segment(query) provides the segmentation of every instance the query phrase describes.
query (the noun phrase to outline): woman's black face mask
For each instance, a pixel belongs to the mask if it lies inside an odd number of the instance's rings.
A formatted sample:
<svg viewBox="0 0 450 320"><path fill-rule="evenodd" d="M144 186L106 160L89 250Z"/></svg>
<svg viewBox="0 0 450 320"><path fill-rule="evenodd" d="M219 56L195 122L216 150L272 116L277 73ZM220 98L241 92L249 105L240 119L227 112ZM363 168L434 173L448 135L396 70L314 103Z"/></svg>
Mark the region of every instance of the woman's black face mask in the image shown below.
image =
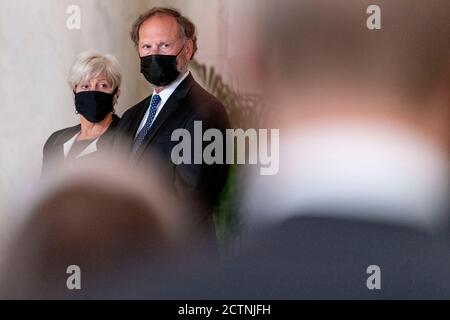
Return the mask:
<svg viewBox="0 0 450 320"><path fill-rule="evenodd" d="M177 78L180 73L177 68L177 58L178 56L184 48L184 45L179 52L175 55L150 55L141 57L141 72L147 80L149 82L154 85L159 86L165 86L173 82Z"/></svg>
<svg viewBox="0 0 450 320"><path fill-rule="evenodd" d="M75 94L75 103L76 111L85 117L89 121L95 123L102 121L107 115L113 111L113 105L114 97L117 91L117 88L112 94L99 91L82 91Z"/></svg>

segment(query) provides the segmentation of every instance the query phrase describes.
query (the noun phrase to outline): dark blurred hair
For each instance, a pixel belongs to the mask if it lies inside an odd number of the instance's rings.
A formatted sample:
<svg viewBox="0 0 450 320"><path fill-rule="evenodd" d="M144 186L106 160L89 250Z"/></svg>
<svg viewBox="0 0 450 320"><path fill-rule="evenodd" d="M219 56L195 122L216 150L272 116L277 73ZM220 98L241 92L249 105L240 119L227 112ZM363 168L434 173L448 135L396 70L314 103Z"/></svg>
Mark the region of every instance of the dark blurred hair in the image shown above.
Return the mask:
<svg viewBox="0 0 450 320"><path fill-rule="evenodd" d="M23 226L14 237L6 257L6 261L0 275L0 297L23 298L53 298L95 294L96 291L106 293L115 280L120 281L132 276L135 269L142 265L149 271L147 277L158 277L160 271L186 253L189 244L184 235L192 229L190 223L184 223L187 216L179 203L172 195L161 169L151 174L141 170L133 170L110 159L110 166L102 166L109 157L105 156L81 162L69 169L52 172L52 179L43 181L41 195L32 201ZM66 288L67 277L66 270L69 265L76 265L80 267L83 279L82 289L77 293ZM152 168L158 167L154 161Z"/></svg>
<svg viewBox="0 0 450 320"><path fill-rule="evenodd" d="M184 16L177 10L172 8L160 7L154 7L139 16L133 23L131 33L130 31L131 38L136 47L138 46L139 38L139 31L142 24L147 20L152 17L156 15L165 15L170 16L175 18L179 26L182 37L193 40L193 53L191 59L193 58L198 48L197 45L196 27L188 18Z"/></svg>
<svg viewBox="0 0 450 320"><path fill-rule="evenodd" d="M309 83L318 77L332 76L340 79L381 85L413 98L423 95L437 82L448 79L449 54L448 47L448 1L434 0L425 2L420 0L373 1L365 0L336 1L332 0L286 0L279 4L272 1L266 1L260 21L260 34L261 69L268 71L272 70L283 76L286 81L303 81ZM365 11L371 3L378 5L381 10L381 30L369 30L365 24L369 16Z"/></svg>

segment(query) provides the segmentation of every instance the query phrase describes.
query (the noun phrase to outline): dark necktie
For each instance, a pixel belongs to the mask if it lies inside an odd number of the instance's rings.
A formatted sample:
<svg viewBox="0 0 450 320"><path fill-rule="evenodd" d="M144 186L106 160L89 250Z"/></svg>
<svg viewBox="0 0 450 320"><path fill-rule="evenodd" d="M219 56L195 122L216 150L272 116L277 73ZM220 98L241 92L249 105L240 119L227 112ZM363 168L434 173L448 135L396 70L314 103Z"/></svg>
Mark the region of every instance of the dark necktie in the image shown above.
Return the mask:
<svg viewBox="0 0 450 320"><path fill-rule="evenodd" d="M142 143L150 130L152 124L156 114L158 105L160 103L161 99L159 95L156 94L152 96L151 100L149 113L146 121L144 126L140 131L136 137L134 141L133 149L132 150L132 154L134 154Z"/></svg>

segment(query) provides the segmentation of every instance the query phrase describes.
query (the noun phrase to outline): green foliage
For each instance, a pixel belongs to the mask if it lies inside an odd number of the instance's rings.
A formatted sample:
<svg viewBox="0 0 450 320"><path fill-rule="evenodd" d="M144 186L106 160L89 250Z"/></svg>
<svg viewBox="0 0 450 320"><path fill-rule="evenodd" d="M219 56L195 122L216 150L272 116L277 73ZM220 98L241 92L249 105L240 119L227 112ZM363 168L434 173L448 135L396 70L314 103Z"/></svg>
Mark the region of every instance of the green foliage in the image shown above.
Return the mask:
<svg viewBox="0 0 450 320"><path fill-rule="evenodd" d="M209 67L194 60L190 65L195 77L205 89L215 96L224 106L229 117L232 128L240 128L244 129L257 126L262 123L262 113L260 109L263 105L261 96L239 94L238 91L232 88L224 82L221 75L217 74L214 67ZM241 229L241 214L240 201L239 197L242 193L243 187L242 179L240 179L240 166L233 164L230 168L228 179L221 195L219 203L214 211L214 218L216 225L216 230L222 253L227 256L236 243Z"/></svg>

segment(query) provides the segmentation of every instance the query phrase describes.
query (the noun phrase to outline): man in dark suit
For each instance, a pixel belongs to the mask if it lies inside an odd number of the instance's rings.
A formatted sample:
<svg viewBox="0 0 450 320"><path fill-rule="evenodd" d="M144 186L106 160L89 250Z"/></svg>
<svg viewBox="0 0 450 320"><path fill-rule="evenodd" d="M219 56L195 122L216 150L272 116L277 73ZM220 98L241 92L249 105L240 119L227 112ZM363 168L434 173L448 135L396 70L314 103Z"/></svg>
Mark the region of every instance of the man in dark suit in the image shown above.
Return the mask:
<svg viewBox="0 0 450 320"><path fill-rule="evenodd" d="M269 119L281 129L279 172L271 177L254 175L248 180L245 202L247 223L252 235L243 251L228 266L214 266L198 262L186 274L178 273L170 286L166 281L163 288L157 291L144 290L139 296L148 298L201 299L450 299L450 253L447 234L449 206L448 199L449 156L448 147L448 57L445 1L435 0L426 7L420 0L377 1L385 18L381 30L369 30L362 18L371 1L354 0L343 3L330 0L291 0L280 5L270 2L261 27L255 29L265 37L255 60L264 61L265 84L272 100L277 102L277 119Z"/></svg>
<svg viewBox="0 0 450 320"><path fill-rule="evenodd" d="M181 141L172 141L172 133L178 129L183 129L190 134L191 160L194 159L195 152L203 152L205 144L201 142L200 149L194 145L194 126L201 124L203 131L212 128L218 129L223 134L230 125L227 114L222 104L198 84L188 70L188 63L193 57L197 49L197 38L194 24L176 10L156 7L144 13L134 22L131 33L131 37L137 48L141 59L141 71L147 80L155 86L152 94L125 112L117 131L132 163L138 165L151 165L148 159L149 154L157 154L165 165L175 193L186 199L197 199L208 208L207 212L212 213L211 208L215 205L226 181L229 167L225 164L211 164L190 162L175 164L172 155L172 150ZM210 213L207 219L212 219Z"/></svg>
<svg viewBox="0 0 450 320"><path fill-rule="evenodd" d="M450 275L448 271L450 260L448 245L443 238L439 239L417 230L388 223L372 223L354 219L330 218L325 215L320 219L315 212L309 215L294 217L274 226L264 228L235 260L227 265L221 265L196 261L191 268L165 276L163 284L158 287L142 286L142 290L137 292L130 289L128 294L150 299L217 299L221 300L308 299L450 299ZM126 291L124 286L110 297L128 298Z"/></svg>

